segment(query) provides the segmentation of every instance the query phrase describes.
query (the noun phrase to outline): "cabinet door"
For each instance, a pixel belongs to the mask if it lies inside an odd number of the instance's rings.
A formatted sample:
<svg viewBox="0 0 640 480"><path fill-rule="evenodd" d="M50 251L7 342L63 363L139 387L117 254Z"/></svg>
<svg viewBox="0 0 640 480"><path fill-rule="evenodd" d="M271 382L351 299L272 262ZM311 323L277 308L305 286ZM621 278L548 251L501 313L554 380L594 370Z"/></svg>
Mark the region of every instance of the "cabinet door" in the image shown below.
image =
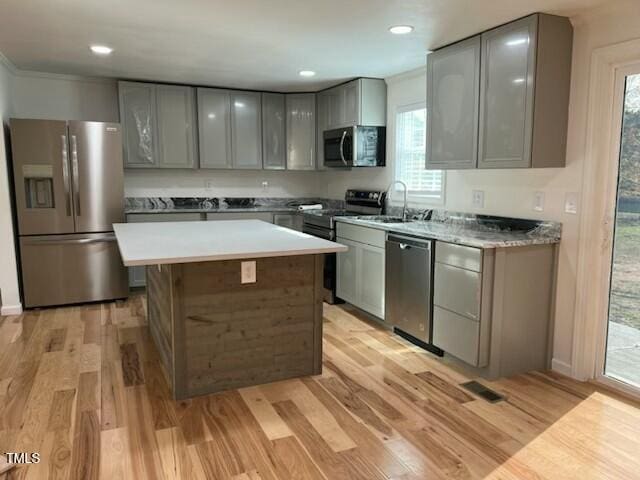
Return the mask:
<svg viewBox="0 0 640 480"><path fill-rule="evenodd" d="M533 101L534 89L537 16L531 16L482 34L482 55L480 121L480 134L478 167L483 168L520 168L530 166L533 117Z"/></svg>
<svg viewBox="0 0 640 480"><path fill-rule="evenodd" d="M287 168L293 170L315 170L315 143L316 139L315 104L315 94L289 94L286 99L287 111Z"/></svg>
<svg viewBox="0 0 640 480"><path fill-rule="evenodd" d="M360 105L360 80L355 80L343 86L342 87L343 111L342 109L343 117L340 122L345 125L357 125L361 122L359 121Z"/></svg>
<svg viewBox="0 0 640 480"><path fill-rule="evenodd" d="M327 96L327 129L334 129L342 126L342 120L344 116L343 111L342 91L341 87L336 87L325 92Z"/></svg>
<svg viewBox="0 0 640 480"><path fill-rule="evenodd" d="M156 90L158 137L158 168L195 168L197 164L197 153L196 148L195 125L194 90L190 87L163 85L157 85Z"/></svg>
<svg viewBox="0 0 640 480"><path fill-rule="evenodd" d="M119 92L120 120L122 124L123 134L124 164L126 168L145 168L156 167L158 163L156 143L157 126L156 121L156 85L130 82L119 82Z"/></svg>
<svg viewBox="0 0 640 480"><path fill-rule="evenodd" d="M230 96L228 91L214 89L198 88L197 92L198 102L198 114L200 157L200 168L231 168L231 132L230 109Z"/></svg>
<svg viewBox="0 0 640 480"><path fill-rule="evenodd" d="M262 169L262 143L261 94L258 92L231 92L231 122L232 144L232 162L233 168L240 169Z"/></svg>
<svg viewBox="0 0 640 480"><path fill-rule="evenodd" d="M357 306L358 302L357 289L358 276L357 271L357 259L359 255L360 244L338 237L336 241L348 247L346 252L337 253L336 270L336 296Z"/></svg>
<svg viewBox="0 0 640 480"><path fill-rule="evenodd" d="M325 91L316 95L317 99L316 104L316 134L317 170L324 170L324 131L328 129L327 123L328 109L328 96Z"/></svg>
<svg viewBox="0 0 640 480"><path fill-rule="evenodd" d="M359 247L359 257L357 261L357 273L358 301L356 305L360 308L384 320L385 304L385 249L362 244Z"/></svg>
<svg viewBox="0 0 640 480"><path fill-rule="evenodd" d="M427 57L427 136L426 167L430 169L454 169L475 168L477 163L480 56L480 37L477 36L431 53Z"/></svg>
<svg viewBox="0 0 640 480"><path fill-rule="evenodd" d="M286 168L286 152L285 129L285 95L281 94L267 93L262 93L262 114L263 168L281 170Z"/></svg>

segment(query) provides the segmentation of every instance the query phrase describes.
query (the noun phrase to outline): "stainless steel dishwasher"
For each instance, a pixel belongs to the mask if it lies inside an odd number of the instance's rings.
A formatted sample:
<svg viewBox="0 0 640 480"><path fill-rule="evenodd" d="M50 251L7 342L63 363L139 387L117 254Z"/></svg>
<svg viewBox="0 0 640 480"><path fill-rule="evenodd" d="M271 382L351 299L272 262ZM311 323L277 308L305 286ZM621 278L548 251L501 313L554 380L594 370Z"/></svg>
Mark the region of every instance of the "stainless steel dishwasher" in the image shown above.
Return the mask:
<svg viewBox="0 0 640 480"><path fill-rule="evenodd" d="M433 263L433 240L412 237L390 233L387 238L386 244L385 315L385 320L393 326L395 332L413 343L439 355L443 354L442 350L432 345Z"/></svg>

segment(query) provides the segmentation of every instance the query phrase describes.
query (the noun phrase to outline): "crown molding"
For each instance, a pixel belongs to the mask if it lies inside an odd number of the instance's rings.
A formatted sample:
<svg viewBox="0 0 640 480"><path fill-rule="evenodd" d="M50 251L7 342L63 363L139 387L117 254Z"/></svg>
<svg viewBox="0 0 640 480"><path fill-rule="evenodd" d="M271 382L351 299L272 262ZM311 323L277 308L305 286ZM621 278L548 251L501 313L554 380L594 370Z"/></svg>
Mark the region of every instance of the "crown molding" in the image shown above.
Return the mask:
<svg viewBox="0 0 640 480"><path fill-rule="evenodd" d="M26 70L20 69L0 51L0 64L3 64L10 72L14 76L25 78L43 78L47 79L84 82L109 84L116 83L118 79L106 77L98 77L75 75L64 74Z"/></svg>
<svg viewBox="0 0 640 480"><path fill-rule="evenodd" d="M404 72L385 78L385 82L388 84L392 84L401 81L421 76L426 75L426 65Z"/></svg>

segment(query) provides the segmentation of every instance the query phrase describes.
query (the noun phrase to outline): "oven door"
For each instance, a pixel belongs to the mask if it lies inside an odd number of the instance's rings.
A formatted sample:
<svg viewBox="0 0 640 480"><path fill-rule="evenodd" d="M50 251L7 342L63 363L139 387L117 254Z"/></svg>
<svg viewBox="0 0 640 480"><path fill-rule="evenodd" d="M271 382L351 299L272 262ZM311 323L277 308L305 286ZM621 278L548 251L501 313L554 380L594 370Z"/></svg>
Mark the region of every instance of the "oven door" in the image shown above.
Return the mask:
<svg viewBox="0 0 640 480"><path fill-rule="evenodd" d="M327 303L332 304L336 303L336 253L324 254L324 268L323 285L324 289L323 296L323 300ZM332 241L335 241L335 231L330 229L322 228L307 223L303 223L303 232L321 238Z"/></svg>
<svg viewBox="0 0 640 480"><path fill-rule="evenodd" d="M353 149L354 127L348 127L339 129L324 131L324 165L327 167L342 168L348 168L353 166Z"/></svg>

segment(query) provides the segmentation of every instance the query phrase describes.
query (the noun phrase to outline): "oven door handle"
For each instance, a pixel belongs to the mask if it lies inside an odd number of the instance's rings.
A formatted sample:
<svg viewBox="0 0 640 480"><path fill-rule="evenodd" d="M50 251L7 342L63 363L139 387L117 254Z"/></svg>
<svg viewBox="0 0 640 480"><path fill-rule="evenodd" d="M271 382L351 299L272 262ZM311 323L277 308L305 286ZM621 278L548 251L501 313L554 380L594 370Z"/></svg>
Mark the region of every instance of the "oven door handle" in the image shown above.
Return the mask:
<svg viewBox="0 0 640 480"><path fill-rule="evenodd" d="M347 133L345 129L342 134L339 147L340 155L342 161L345 166L348 166L348 164L346 160L345 161L344 150L344 143Z"/></svg>

